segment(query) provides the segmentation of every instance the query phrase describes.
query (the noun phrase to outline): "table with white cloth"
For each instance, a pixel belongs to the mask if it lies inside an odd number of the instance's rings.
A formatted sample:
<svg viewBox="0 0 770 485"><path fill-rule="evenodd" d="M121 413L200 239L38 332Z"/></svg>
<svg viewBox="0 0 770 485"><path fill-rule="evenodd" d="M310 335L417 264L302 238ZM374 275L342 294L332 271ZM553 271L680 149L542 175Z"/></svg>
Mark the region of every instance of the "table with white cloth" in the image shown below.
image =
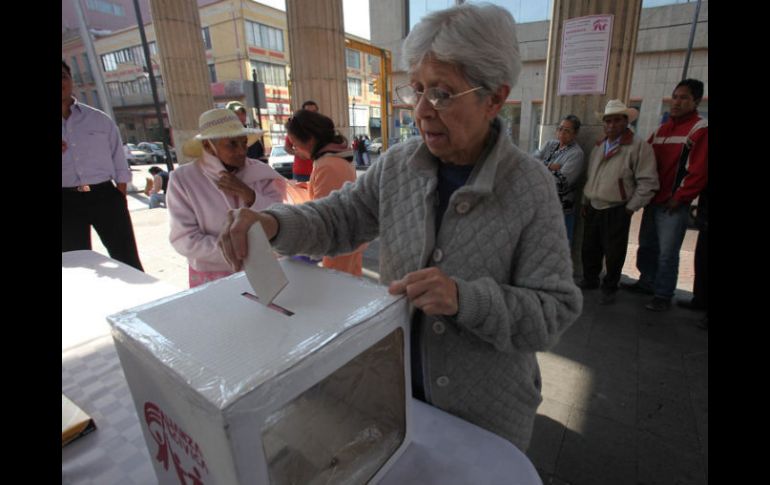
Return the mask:
<svg viewBox="0 0 770 485"><path fill-rule="evenodd" d="M62 484L149 484L157 482L130 392L114 347L106 317L119 311L153 301L181 291L131 267L91 251L62 252L62 392L93 418L97 427L95 431L76 440L62 449ZM500 484L535 485L543 483L528 458L511 443L485 430L417 400L412 400L413 424L411 443L380 483L388 485Z"/></svg>

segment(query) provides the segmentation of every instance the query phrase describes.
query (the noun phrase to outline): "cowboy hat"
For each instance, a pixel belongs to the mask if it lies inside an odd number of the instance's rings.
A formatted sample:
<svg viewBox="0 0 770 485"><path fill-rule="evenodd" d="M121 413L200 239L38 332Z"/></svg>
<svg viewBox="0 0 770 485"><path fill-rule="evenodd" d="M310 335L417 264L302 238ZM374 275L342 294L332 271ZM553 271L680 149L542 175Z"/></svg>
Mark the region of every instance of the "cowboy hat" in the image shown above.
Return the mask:
<svg viewBox="0 0 770 485"><path fill-rule="evenodd" d="M226 104L225 108L236 112L241 110L246 111L246 110L245 106L241 103L237 101L231 101Z"/></svg>
<svg viewBox="0 0 770 485"><path fill-rule="evenodd" d="M620 100L617 99L611 100L606 105L604 113L596 112L596 116L602 120L607 116L619 114L625 115L628 117L629 123L633 122L639 116L639 111L634 108L629 108Z"/></svg>
<svg viewBox="0 0 770 485"><path fill-rule="evenodd" d="M199 132L195 137L188 140L183 144L183 154L188 157L195 158L202 156L203 148L202 141L206 140L247 136L247 145L250 146L256 142L264 132L263 130L244 127L234 111L219 108L206 111L199 116Z"/></svg>

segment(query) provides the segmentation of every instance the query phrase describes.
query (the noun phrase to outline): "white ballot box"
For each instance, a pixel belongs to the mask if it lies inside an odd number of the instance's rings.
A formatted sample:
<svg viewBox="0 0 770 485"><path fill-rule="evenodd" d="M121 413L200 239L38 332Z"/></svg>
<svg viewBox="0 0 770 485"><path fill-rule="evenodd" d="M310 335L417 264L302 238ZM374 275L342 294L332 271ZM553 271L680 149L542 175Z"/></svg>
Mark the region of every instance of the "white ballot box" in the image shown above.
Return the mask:
<svg viewBox="0 0 770 485"><path fill-rule="evenodd" d="M122 367L131 391L158 480L162 484L352 484L377 483L410 442L410 428L409 313L406 298L388 295L387 288L359 278L282 258L280 263L290 283L267 307L254 299L247 277L242 273L108 317Z"/></svg>

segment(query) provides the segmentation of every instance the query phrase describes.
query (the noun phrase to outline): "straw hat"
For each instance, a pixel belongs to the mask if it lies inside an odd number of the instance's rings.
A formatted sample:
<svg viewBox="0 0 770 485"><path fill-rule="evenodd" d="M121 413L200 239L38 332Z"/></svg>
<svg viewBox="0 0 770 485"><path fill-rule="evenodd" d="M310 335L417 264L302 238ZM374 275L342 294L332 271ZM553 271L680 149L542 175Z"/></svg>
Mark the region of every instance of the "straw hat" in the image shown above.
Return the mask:
<svg viewBox="0 0 770 485"><path fill-rule="evenodd" d="M198 158L202 156L203 148L202 141L206 140L247 136L247 143L249 147L256 142L264 132L260 129L248 128L244 127L235 112L228 109L213 109L207 111L200 115L199 122L199 133L193 138L184 143L183 148L183 154L188 157L194 158Z"/></svg>
<svg viewBox="0 0 770 485"><path fill-rule="evenodd" d="M639 111L634 108L629 108L620 100L617 99L611 100L606 105L604 113L596 112L596 116L603 120L607 116L619 114L625 115L628 117L629 123L633 122L639 116Z"/></svg>

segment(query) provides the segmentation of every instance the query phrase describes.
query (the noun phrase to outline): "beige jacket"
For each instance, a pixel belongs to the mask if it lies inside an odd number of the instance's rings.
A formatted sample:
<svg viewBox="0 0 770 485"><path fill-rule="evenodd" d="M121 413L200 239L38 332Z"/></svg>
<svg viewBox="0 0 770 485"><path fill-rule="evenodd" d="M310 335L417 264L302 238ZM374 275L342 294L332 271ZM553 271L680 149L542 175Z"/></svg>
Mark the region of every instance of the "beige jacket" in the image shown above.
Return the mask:
<svg viewBox="0 0 770 485"><path fill-rule="evenodd" d="M620 144L605 156L604 151L605 138L597 142L590 155L587 173L587 180L584 188L583 203L590 201L592 207L601 210L622 205L633 211L640 209L648 204L659 188L659 183L655 156L651 146L645 141L635 136L628 128L621 138Z"/></svg>

